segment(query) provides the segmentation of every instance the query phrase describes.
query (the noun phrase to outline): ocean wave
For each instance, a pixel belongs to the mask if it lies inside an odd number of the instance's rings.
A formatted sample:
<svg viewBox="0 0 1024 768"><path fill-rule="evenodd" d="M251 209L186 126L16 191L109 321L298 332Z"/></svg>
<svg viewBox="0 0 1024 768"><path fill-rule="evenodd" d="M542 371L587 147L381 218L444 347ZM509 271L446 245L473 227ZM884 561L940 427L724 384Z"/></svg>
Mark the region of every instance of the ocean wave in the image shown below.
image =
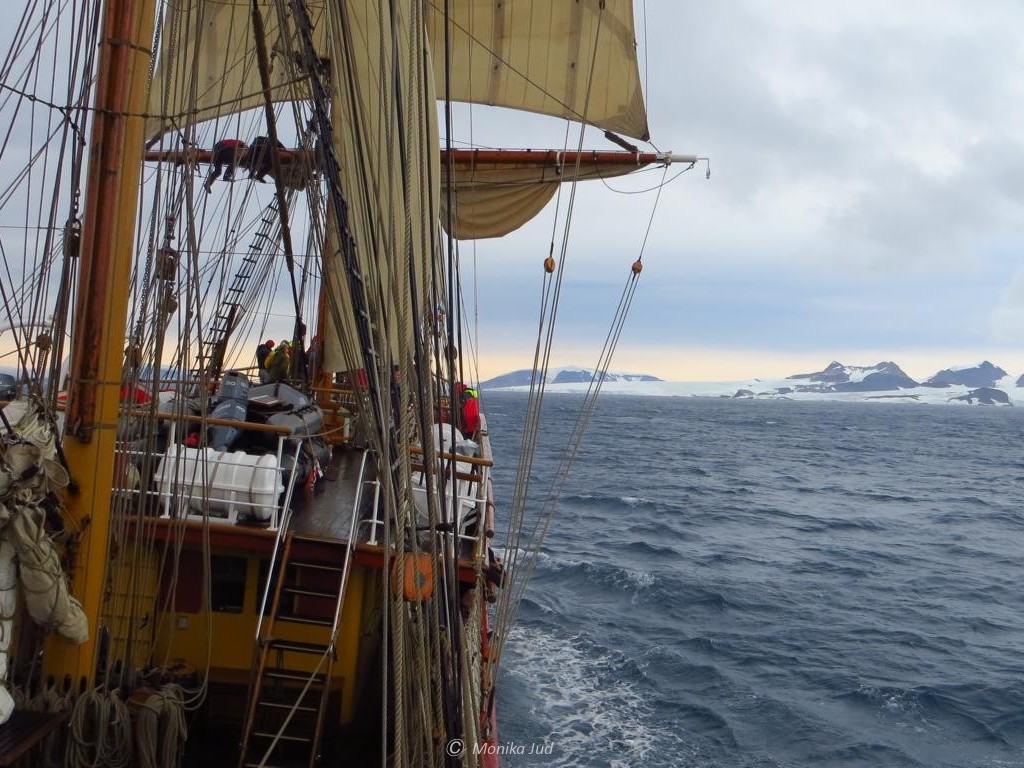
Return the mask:
<svg viewBox="0 0 1024 768"><path fill-rule="evenodd" d="M629 552L643 556L670 557L674 558L678 557L680 553L678 549L672 546L656 544L645 541L632 541L625 544L622 548Z"/></svg>
<svg viewBox="0 0 1024 768"><path fill-rule="evenodd" d="M584 586L600 585L630 592L648 588L656 583L657 578L653 573L639 569L627 568L608 564L549 555L545 553L543 562L544 568L548 573L559 573L562 579L574 580Z"/></svg>
<svg viewBox="0 0 1024 768"><path fill-rule="evenodd" d="M1019 700L994 702L993 698L1006 698L1006 690L961 687L941 689L922 686L910 688L862 685L855 690L836 696L866 707L879 718L898 726L918 728L941 733L948 737L954 731L959 739L987 742L1009 747L1021 738L1020 727L1024 717L1000 717L993 721L990 710L996 704L994 708L1001 712L1006 711L1004 705L1021 705Z"/></svg>
<svg viewBox="0 0 1024 768"><path fill-rule="evenodd" d="M559 500L559 508L572 511L584 511L588 516L599 515L609 520L632 519L643 516L654 518L662 518L680 514L686 509L675 499L653 499L642 496L609 494L569 493L562 495ZM699 485L692 488L698 489Z"/></svg>
<svg viewBox="0 0 1024 768"><path fill-rule="evenodd" d="M645 507L652 508L656 506L655 502L638 497L632 496L581 493L577 494L567 493L560 496L560 502L564 504L583 503L590 505L595 503L601 505L625 506L632 508L641 508Z"/></svg>
<svg viewBox="0 0 1024 768"><path fill-rule="evenodd" d="M820 765L835 768L888 765L899 766L903 768L938 768L934 765L916 760L897 747L876 741L858 741L858 742L816 751L808 756L809 765Z"/></svg>

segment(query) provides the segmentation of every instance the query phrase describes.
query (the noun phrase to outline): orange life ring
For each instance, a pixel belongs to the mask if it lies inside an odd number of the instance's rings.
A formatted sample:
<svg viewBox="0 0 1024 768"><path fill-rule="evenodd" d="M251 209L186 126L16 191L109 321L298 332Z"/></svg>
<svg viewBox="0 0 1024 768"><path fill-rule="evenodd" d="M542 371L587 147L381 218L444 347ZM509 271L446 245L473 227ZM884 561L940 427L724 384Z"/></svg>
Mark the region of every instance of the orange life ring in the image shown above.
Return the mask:
<svg viewBox="0 0 1024 768"><path fill-rule="evenodd" d="M391 570L392 588L396 597L400 591L406 601L419 602L429 599L434 594L434 580L432 564L430 555L426 553L404 553L402 557L404 562L404 577L400 585L398 577L398 558L393 560Z"/></svg>

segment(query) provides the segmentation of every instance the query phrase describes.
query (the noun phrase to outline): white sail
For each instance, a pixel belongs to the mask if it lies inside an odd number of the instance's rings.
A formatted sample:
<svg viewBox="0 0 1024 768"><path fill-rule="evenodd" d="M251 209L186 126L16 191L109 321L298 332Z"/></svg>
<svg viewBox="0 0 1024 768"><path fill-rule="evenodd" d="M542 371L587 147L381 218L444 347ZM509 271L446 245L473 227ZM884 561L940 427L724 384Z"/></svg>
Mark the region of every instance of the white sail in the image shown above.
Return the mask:
<svg viewBox="0 0 1024 768"><path fill-rule="evenodd" d="M264 102L253 31L251 2L244 0L210 2L206 0L171 0L163 17L159 62L150 88L146 135L151 138L201 122L260 107ZM299 74L292 54L299 49L290 5L259 0L270 66L269 74L272 101L308 99L310 95L308 84ZM318 50L326 50L325 1L312 0L306 3L314 24L314 37Z"/></svg>
<svg viewBox="0 0 1024 768"><path fill-rule="evenodd" d="M579 0L559 3L552 0L518 0L504 3L491 0L459 0L449 3L450 93L452 100L506 107L575 120L644 140L649 137L638 66L631 0ZM440 96L445 74L444 2L431 4L431 35L434 46L434 68Z"/></svg>
<svg viewBox="0 0 1024 768"><path fill-rule="evenodd" d="M538 0L498 3L491 0L452 0L449 36L451 77L448 91L453 100L506 107L576 120L640 139L648 138L647 118L640 83L631 0L579 0L575 3ZM147 131L150 137L200 121L220 117L261 106L263 97L252 34L251 3L246 0L171 0L164 17L164 38L149 103ZM297 73L289 52L296 50L290 8L268 0L259 0L270 57L271 96L274 101L308 98L308 86ZM445 63L444 4L432 3L427 10L437 97L445 97ZM339 48L327 40L323 18L329 7L350 14L374 13L375 4L314 2L307 2L314 24L314 43L326 60ZM377 51L375 39L354 37L352 50Z"/></svg>

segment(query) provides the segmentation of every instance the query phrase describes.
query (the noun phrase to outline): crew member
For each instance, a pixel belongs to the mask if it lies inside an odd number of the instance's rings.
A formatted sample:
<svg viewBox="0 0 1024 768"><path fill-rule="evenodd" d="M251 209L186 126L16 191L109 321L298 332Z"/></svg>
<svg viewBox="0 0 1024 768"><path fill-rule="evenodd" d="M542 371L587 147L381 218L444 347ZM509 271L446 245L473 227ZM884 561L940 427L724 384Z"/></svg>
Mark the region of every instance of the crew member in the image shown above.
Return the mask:
<svg viewBox="0 0 1024 768"><path fill-rule="evenodd" d="M261 182L265 182L265 175L271 171L273 167L271 154L272 148L270 139L265 136L259 136L254 139L248 154L246 165L249 170L249 178ZM284 145L278 140L277 148L284 149Z"/></svg>
<svg viewBox="0 0 1024 768"><path fill-rule="evenodd" d="M246 143L238 139L223 139L214 144L213 149L210 172L205 182L204 187L207 193L212 192L212 183L224 173L224 180L229 181L233 180L235 172L239 164L241 150L245 149Z"/></svg>
<svg viewBox="0 0 1024 768"><path fill-rule="evenodd" d="M275 345L274 340L268 340L257 347L256 353L256 358L259 378L261 383L266 383L267 379L267 360Z"/></svg>
<svg viewBox="0 0 1024 768"><path fill-rule="evenodd" d="M258 346L256 352L256 358L258 367L262 369L266 367L266 360L276 343L272 340L268 340Z"/></svg>
<svg viewBox="0 0 1024 768"><path fill-rule="evenodd" d="M291 363L291 345L286 339L276 346L266 360L267 377L269 382L277 382L285 380L289 376Z"/></svg>
<svg viewBox="0 0 1024 768"><path fill-rule="evenodd" d="M461 421L460 428L464 435L471 437L476 433L480 426L480 418L479 395L478 391L459 382L456 386L456 392L460 408Z"/></svg>

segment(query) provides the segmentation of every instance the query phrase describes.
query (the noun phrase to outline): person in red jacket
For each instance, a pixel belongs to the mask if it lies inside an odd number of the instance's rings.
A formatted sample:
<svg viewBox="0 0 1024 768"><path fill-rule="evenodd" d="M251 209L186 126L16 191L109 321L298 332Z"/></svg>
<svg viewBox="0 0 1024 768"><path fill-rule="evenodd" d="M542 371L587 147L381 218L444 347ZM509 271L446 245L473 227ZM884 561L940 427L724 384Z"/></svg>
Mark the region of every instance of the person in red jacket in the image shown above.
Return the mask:
<svg viewBox="0 0 1024 768"><path fill-rule="evenodd" d="M211 192L213 182L220 177L225 168L224 177L225 182L232 180L239 163L241 151L246 148L246 143L238 139L224 139L214 144L211 162L211 169L204 186L207 193Z"/></svg>
<svg viewBox="0 0 1024 768"><path fill-rule="evenodd" d="M456 386L456 394L460 408L461 422L459 426L463 434L472 438L480 427L480 412L478 391L459 382Z"/></svg>

